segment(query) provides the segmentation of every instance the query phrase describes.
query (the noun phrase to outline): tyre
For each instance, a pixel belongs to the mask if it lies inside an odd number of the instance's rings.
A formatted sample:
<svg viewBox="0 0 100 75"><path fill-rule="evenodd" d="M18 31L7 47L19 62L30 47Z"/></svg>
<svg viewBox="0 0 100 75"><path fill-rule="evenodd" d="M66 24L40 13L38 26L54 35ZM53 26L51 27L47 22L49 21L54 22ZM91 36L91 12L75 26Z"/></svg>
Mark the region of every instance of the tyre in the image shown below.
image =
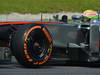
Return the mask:
<svg viewBox="0 0 100 75"><path fill-rule="evenodd" d="M52 39L47 29L46 28L46 27L39 25L24 25L20 27L12 37L10 45L11 45L11 49L14 56L15 56L19 63L26 67L36 67L46 64L50 58L52 54Z"/></svg>

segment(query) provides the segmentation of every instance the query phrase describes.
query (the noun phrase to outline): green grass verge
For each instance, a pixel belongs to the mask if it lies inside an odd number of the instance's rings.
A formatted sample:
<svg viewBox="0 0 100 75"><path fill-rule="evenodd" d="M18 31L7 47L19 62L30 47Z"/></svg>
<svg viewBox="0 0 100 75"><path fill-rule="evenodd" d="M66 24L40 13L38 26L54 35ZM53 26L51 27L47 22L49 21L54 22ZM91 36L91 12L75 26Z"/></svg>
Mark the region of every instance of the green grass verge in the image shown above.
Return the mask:
<svg viewBox="0 0 100 75"><path fill-rule="evenodd" d="M0 0L0 13L9 13L13 12L26 13L41 13L39 12L46 13L50 13L63 11L70 12L81 12L87 9L91 9L98 10L100 7L99 8L100 4L100 0Z"/></svg>

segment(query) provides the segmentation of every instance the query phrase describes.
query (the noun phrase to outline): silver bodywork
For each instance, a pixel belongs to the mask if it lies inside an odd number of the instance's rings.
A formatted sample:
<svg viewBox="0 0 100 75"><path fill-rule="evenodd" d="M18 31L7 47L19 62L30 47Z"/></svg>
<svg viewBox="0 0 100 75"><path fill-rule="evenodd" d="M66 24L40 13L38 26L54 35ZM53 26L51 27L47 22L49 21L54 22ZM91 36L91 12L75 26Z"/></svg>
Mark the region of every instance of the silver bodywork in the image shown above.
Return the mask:
<svg viewBox="0 0 100 75"><path fill-rule="evenodd" d="M67 47L68 42L69 43L73 43L78 44L82 42L81 38L82 40L83 38L83 34L82 36L81 29L77 27L80 25L75 24L71 25L73 24L56 24L58 25L55 24L53 25L47 25L47 27L53 39L53 42L54 46L63 47Z"/></svg>

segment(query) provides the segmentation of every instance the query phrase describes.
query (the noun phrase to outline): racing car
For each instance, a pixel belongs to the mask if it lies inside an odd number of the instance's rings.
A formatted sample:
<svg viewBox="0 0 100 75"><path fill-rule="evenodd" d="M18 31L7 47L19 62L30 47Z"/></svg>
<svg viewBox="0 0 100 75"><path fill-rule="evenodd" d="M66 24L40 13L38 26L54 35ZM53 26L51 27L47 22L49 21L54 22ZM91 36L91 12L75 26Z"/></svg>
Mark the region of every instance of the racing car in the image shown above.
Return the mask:
<svg viewBox="0 0 100 75"><path fill-rule="evenodd" d="M4 22L0 23L0 47L1 45L0 54L0 58L2 54L5 59L7 63L11 59L11 55L15 56L15 57L19 63L25 67L38 67L44 65L45 65L51 60L54 58L58 58L59 55L62 60L65 55L65 59L68 61L75 62L73 61L83 62L87 62L100 63L100 21L93 23L74 23L74 22L70 24L69 23L57 22ZM78 18L74 16L73 19L77 19ZM4 47L7 49L2 49L2 47Z"/></svg>

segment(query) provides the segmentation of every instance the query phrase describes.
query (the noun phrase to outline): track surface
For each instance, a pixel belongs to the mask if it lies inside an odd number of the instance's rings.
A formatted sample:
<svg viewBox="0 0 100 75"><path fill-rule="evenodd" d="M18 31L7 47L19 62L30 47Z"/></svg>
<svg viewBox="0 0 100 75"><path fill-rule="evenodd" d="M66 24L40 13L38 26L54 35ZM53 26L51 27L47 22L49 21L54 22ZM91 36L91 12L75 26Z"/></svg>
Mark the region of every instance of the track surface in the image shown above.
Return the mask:
<svg viewBox="0 0 100 75"><path fill-rule="evenodd" d="M14 58L14 62L13 60L12 64L0 64L0 75L100 75L100 67L90 67L89 64L84 63L79 65L80 64L67 64L66 66L65 62L51 62L54 63L48 66L44 66L40 68L30 68L32 69L25 68L18 64Z"/></svg>

